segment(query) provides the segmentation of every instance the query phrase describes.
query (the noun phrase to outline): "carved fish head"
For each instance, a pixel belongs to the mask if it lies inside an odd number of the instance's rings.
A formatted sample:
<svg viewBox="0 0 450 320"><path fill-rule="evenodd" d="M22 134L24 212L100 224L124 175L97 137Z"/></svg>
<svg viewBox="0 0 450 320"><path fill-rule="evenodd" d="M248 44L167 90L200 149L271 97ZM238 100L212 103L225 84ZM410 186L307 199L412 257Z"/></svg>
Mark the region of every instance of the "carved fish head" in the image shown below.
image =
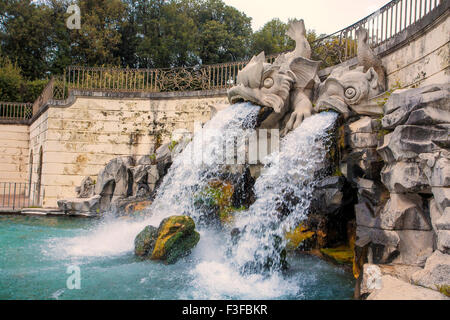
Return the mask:
<svg viewBox="0 0 450 320"><path fill-rule="evenodd" d="M363 67L359 67L353 70L346 68L336 68L326 80L319 85L318 98L316 104L316 111L320 111L332 109L340 113L346 118L353 112L358 112L361 106L367 105L370 98L379 94L378 83L378 76L374 69L370 68L367 72L363 72Z"/></svg>
<svg viewBox="0 0 450 320"><path fill-rule="evenodd" d="M234 103L248 101L254 104L261 106L265 111L270 110L266 114L273 112L277 114L281 117L289 110L290 96L293 89L298 88L303 89L308 86L312 86L311 82L313 82L320 62L312 61L302 57L291 58L285 54L281 55L271 64L265 62L264 51L251 60L246 67L239 72L236 85L228 90L228 98L230 103Z"/></svg>
<svg viewBox="0 0 450 320"><path fill-rule="evenodd" d="M270 108L278 113L282 112L288 98L290 89L295 81L295 77L293 73L281 68L281 66L273 65L265 62L264 51L251 60L247 66L238 73L236 85L228 91L228 98L231 104L242 101L248 101L260 106Z"/></svg>

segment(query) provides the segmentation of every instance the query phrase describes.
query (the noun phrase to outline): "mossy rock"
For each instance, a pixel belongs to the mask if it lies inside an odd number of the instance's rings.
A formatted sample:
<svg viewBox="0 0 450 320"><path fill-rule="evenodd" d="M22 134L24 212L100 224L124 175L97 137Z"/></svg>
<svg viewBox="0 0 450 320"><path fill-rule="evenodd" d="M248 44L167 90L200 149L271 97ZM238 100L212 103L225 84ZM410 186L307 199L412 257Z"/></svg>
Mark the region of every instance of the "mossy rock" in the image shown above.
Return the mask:
<svg viewBox="0 0 450 320"><path fill-rule="evenodd" d="M150 225L146 227L136 236L134 244L135 244L135 255L142 257L146 257L152 254L157 239L158 233L158 228Z"/></svg>
<svg viewBox="0 0 450 320"><path fill-rule="evenodd" d="M315 232L310 230L302 224L301 223L298 227L291 231L286 233L285 235L286 241L287 239L287 244L286 248L289 250L294 250L299 247L300 244L307 239L308 239L312 238L315 234Z"/></svg>
<svg viewBox="0 0 450 320"><path fill-rule="evenodd" d="M320 252L325 256L329 258L339 264L353 265L354 254L354 250L348 246L338 246L340 247L332 248L324 248L320 249Z"/></svg>
<svg viewBox="0 0 450 320"><path fill-rule="evenodd" d="M195 223L192 218L185 216L171 216L162 221L158 229L158 235L151 257L152 260L162 260L169 264L173 264L180 258L188 254L192 248L194 248L200 239L200 235L195 229Z"/></svg>

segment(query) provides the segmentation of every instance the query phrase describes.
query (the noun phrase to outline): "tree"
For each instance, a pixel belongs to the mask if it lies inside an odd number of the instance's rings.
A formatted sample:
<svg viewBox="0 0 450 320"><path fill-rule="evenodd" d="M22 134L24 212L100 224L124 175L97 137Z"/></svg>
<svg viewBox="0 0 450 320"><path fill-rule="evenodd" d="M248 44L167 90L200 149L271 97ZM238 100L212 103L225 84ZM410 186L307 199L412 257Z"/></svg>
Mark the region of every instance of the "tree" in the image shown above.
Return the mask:
<svg viewBox="0 0 450 320"><path fill-rule="evenodd" d="M249 51L250 39L252 34L251 25L251 19L244 14L233 7L225 5L222 0L207 0L198 2L197 15L196 19L198 28L200 46L199 55L202 64L209 64L221 62L243 60L249 57ZM215 31L218 37L213 40Z"/></svg>
<svg viewBox="0 0 450 320"><path fill-rule="evenodd" d="M252 39L252 54L257 54L264 50L266 55L274 54L283 52L294 49L295 45L294 41L287 36L286 34L288 27L288 25L277 18L268 22L259 30L253 34Z"/></svg>
<svg viewBox="0 0 450 320"><path fill-rule="evenodd" d="M0 38L3 54L11 58L21 69L25 77L33 79L44 77L48 68L48 50L50 42L49 32L52 28L50 17L51 12L48 7L36 4L30 0L10 0L3 4L3 10L1 15Z"/></svg>
<svg viewBox="0 0 450 320"><path fill-rule="evenodd" d="M126 20L126 4L120 0L78 0L77 4L79 5L82 14L81 29L77 30L71 30L70 32L72 59L74 63L91 66L111 65L118 66L120 62L119 54L120 50L121 36L120 30L122 25Z"/></svg>

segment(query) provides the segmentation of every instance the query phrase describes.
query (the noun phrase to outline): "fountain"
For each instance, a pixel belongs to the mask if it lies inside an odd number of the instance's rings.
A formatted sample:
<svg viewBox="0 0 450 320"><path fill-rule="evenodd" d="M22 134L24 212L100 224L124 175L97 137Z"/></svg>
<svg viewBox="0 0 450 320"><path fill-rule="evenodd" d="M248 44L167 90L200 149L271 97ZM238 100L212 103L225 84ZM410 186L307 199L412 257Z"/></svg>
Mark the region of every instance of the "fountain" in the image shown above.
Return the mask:
<svg viewBox="0 0 450 320"><path fill-rule="evenodd" d="M49 286L42 296L31 290L18 290L12 298L117 298L113 286L123 299L350 299L354 285L354 277L341 269L310 256L298 255L298 249L315 249L327 257L339 256L353 264L353 274L357 279L357 293L368 294L374 291L372 278L383 273L368 263L398 263L423 267L430 255L439 261L448 255L446 208L448 183L439 177L448 165L448 113L440 102L448 98L448 86L436 86L380 95L386 86L386 74L381 62L368 45L366 32L362 29L357 31L359 65L354 68L336 67L323 82L318 77L319 61L312 61L303 20L290 24L288 34L296 43L295 51L279 55L273 63L267 63L264 53L255 56L238 75L236 85L227 92L230 106L220 111L202 127L198 127L191 139L173 141L161 147L153 159L140 159L137 163L130 157L112 160L101 172L96 185L87 178L79 189L80 200L60 200L60 207L68 212L77 208L89 212L106 213L92 224L50 218L45 226L23 220L3 223L0 227L15 223L21 226L15 237L25 233L35 235L33 245L26 247L36 269L42 270L39 280L30 270L10 267L21 263L13 246L8 246L8 239L0 239L8 250L0 258L0 264L7 274L7 286L19 287L22 272L28 274L36 288L43 277ZM109 209L118 203L119 194L140 194L146 202L140 216L130 217ZM60 286L67 268L78 264L85 275L83 296ZM266 155L267 140L255 148L250 142L270 132L270 146L279 145ZM174 255L163 251L184 239L190 242ZM425 286L429 285L428 272L413 275ZM253 152L264 154L256 163L245 161ZM437 230L437 251L435 249L433 228ZM440 267L433 259L428 268ZM442 114L442 119L436 116L436 107ZM411 127L421 133L417 139ZM0 296L12 297L0 289ZM424 214L427 209L433 225Z"/></svg>

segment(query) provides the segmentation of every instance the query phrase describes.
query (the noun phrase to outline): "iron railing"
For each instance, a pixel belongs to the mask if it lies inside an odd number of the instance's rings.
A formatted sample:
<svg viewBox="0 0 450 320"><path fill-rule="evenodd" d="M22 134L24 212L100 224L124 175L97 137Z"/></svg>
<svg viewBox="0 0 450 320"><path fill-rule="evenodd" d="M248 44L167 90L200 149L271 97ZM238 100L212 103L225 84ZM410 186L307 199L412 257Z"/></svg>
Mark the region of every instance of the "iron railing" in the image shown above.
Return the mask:
<svg viewBox="0 0 450 320"><path fill-rule="evenodd" d="M85 90L98 90L115 91L138 92L165 92L184 91L209 90L227 88L233 85L236 80L237 74L249 61L243 61L197 67L168 68L164 69L134 69L112 68L93 68L74 66L68 67L65 78L68 89Z"/></svg>
<svg viewBox="0 0 450 320"><path fill-rule="evenodd" d="M0 119L7 119L5 120L11 119L18 120L16 119L23 120L29 119L32 117L33 113L33 104L31 103L4 102L0 102Z"/></svg>
<svg viewBox="0 0 450 320"><path fill-rule="evenodd" d="M218 64L191 67L160 69L134 69L70 66L65 71L63 75L52 77L42 93L34 103L32 107L32 115L29 112L29 104L22 104L4 103L8 107L0 109L0 119L11 118L23 118L28 119L35 114L51 100L64 100L68 95L69 90L113 91L134 92L168 92L225 89L233 86L236 82L237 74L249 61L241 61ZM368 32L368 40L371 47L376 47L385 43L410 26L415 24L441 5L448 5L448 0L393 0L372 14L345 28L311 43L312 53L312 59L322 61L322 67L327 67L343 62L356 56L357 52L357 45L356 30L361 27L365 28ZM267 62L273 62L278 54L267 56ZM27 110L22 112L20 108ZM11 105L13 109L9 109Z"/></svg>
<svg viewBox="0 0 450 320"><path fill-rule="evenodd" d="M368 31L368 43L373 48L381 45L403 31L407 28L415 24L440 5L444 4L447 0L395 0L390 2L375 12L350 26L343 29L318 41L319 42L326 41L332 39L339 39L339 49L340 63L356 56L357 52L356 35L356 30L361 27Z"/></svg>
<svg viewBox="0 0 450 320"><path fill-rule="evenodd" d="M248 61L234 62L187 68L155 69L132 69L72 67L68 68L66 80L68 89L130 91L159 92L205 90L223 89L231 87L235 84L238 71L245 67ZM372 14L345 28L311 43L312 53L312 60L322 60L324 67L343 62L356 56L357 52L357 45L356 30L361 27L365 28L368 32L368 42L371 47L377 47L395 36L410 26L415 24L447 0L393 0ZM280 54L274 54L267 57L267 62L271 62Z"/></svg>
<svg viewBox="0 0 450 320"><path fill-rule="evenodd" d="M50 99L53 99L54 93L53 94L55 79L56 78L52 77L43 90L43 91L39 97L37 98L33 104L33 115L37 113L41 107L42 108Z"/></svg>
<svg viewBox="0 0 450 320"><path fill-rule="evenodd" d="M42 194L42 190L38 190L38 184L36 183L3 182L0 182L0 208L4 210L17 210L28 207L36 207L41 205Z"/></svg>

